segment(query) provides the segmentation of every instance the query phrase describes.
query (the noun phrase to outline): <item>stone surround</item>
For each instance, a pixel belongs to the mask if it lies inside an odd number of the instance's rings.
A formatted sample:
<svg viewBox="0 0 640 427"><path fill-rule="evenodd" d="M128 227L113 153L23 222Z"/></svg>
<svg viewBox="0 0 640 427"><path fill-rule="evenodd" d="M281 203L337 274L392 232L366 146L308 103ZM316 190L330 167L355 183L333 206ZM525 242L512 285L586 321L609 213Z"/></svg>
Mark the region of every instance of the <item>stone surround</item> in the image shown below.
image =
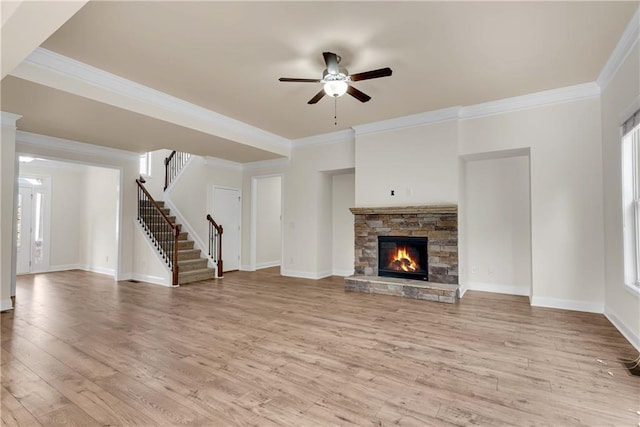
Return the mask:
<svg viewBox="0 0 640 427"><path fill-rule="evenodd" d="M444 284L458 284L458 232L457 205L427 205L419 206L364 208L350 208L351 212L355 215L355 264L354 269L356 276L378 276L378 236L416 236L428 238L428 268L429 282Z"/></svg>
<svg viewBox="0 0 640 427"><path fill-rule="evenodd" d="M410 298L441 302L446 303L455 303L459 296L459 286L452 284L444 284L397 278L372 276L350 276L345 278L345 289L348 291L400 296Z"/></svg>

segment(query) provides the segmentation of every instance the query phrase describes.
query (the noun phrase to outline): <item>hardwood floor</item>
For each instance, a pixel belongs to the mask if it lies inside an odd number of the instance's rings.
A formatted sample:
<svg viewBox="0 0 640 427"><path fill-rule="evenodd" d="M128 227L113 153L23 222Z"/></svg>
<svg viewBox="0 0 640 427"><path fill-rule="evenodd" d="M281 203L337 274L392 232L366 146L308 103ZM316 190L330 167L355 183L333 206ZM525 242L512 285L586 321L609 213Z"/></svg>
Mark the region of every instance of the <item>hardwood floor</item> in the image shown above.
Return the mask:
<svg viewBox="0 0 640 427"><path fill-rule="evenodd" d="M639 423L640 380L625 373L615 359L636 357L635 351L602 315L530 307L526 298L469 291L459 304L442 304L388 296L344 292L344 279L336 277L318 281L280 277L275 268L253 273L228 273L224 279L172 288L129 282L114 283L109 277L78 271L22 276L18 280L16 310L1 315L2 425L119 425L289 425L428 426L473 425L631 426ZM609 359L609 366L601 366L596 359Z"/></svg>

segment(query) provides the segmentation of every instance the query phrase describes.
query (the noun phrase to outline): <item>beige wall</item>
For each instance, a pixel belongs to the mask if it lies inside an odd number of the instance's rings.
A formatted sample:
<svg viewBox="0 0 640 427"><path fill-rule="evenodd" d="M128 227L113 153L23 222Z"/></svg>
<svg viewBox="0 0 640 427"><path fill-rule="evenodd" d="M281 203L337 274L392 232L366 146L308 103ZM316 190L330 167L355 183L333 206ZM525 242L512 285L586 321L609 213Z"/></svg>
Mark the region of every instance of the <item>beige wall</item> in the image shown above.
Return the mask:
<svg viewBox="0 0 640 427"><path fill-rule="evenodd" d="M256 218L256 268L276 266L280 265L281 257L281 212L282 208L281 201L281 192L282 178L279 176L262 178L257 180L257 205L256 207L258 214Z"/></svg>
<svg viewBox="0 0 640 427"><path fill-rule="evenodd" d="M624 261L622 231L621 151L620 125L640 107L640 44L636 43L635 47L618 70L614 78L602 92L602 154L604 186L604 231L605 239L604 254L606 270L605 283L605 313L625 334L629 340L635 344L636 348L640 348L640 296L624 285Z"/></svg>
<svg viewBox="0 0 640 427"><path fill-rule="evenodd" d="M529 156L510 157L470 160L465 163L465 196L463 200L467 214L464 228L468 242L466 247L467 257L466 265L468 269L466 287L470 289L530 296L531 287L531 252L530 229L529 176Z"/></svg>
<svg viewBox="0 0 640 427"><path fill-rule="evenodd" d="M457 154L458 126L457 119L451 121L381 133L357 135L355 148L356 184L355 202L357 207L380 206L457 203L458 199L458 183ZM391 189L396 193L393 197L390 193Z"/></svg>
<svg viewBox="0 0 640 427"><path fill-rule="evenodd" d="M169 189L164 195L164 200L173 205L172 214L179 216L179 221L190 234L190 239L193 239L201 250L206 251L208 247L208 223L205 216L209 213L215 218L215 214L212 210L213 186L220 186L240 189L242 184L242 175L241 171L220 166L200 156L193 156Z"/></svg>
<svg viewBox="0 0 640 427"><path fill-rule="evenodd" d="M599 312L603 310L604 289L602 180L600 112L600 99L592 98L470 120L461 121L460 155L467 155L530 147L531 168L532 278L532 304L562 307ZM467 245L483 243L471 242L467 239Z"/></svg>
<svg viewBox="0 0 640 427"><path fill-rule="evenodd" d="M80 242L82 218L82 213L85 175L87 168L80 166L75 166L56 162L52 167L51 162L20 163L20 176L32 174L37 175L49 176L51 181L50 252L50 264L49 269L53 271L72 268L77 268L80 263Z"/></svg>
<svg viewBox="0 0 640 427"><path fill-rule="evenodd" d="M354 217L349 209L355 206L355 173L342 174L334 175L332 179L332 227L333 231L332 235L333 239L332 244L333 274L344 276L352 275L354 271Z"/></svg>
<svg viewBox="0 0 640 427"><path fill-rule="evenodd" d="M1 127L0 152L0 266L0 312L12 308L11 297L13 293L15 279L15 265L13 261L14 235L14 202L15 178L15 139L16 131L15 126L3 123Z"/></svg>
<svg viewBox="0 0 640 427"><path fill-rule="evenodd" d="M90 270L102 273L115 275L118 250L117 249L117 230L119 171L100 167L88 167L83 180L83 192L81 204L82 208L82 217L80 233L80 264Z"/></svg>

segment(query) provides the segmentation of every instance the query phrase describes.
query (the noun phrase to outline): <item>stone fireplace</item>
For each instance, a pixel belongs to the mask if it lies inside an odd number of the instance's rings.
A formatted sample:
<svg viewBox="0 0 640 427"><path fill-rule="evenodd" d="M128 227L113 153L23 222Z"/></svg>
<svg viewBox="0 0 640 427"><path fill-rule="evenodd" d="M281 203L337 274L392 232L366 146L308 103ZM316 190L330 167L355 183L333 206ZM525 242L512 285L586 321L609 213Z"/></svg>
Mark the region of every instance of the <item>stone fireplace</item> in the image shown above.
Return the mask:
<svg viewBox="0 0 640 427"><path fill-rule="evenodd" d="M347 290L397 295L448 302L455 302L458 294L458 226L456 205L428 205L420 206L368 208L352 208L351 212L355 215L355 275L346 279ZM380 259L381 252L384 259Z"/></svg>

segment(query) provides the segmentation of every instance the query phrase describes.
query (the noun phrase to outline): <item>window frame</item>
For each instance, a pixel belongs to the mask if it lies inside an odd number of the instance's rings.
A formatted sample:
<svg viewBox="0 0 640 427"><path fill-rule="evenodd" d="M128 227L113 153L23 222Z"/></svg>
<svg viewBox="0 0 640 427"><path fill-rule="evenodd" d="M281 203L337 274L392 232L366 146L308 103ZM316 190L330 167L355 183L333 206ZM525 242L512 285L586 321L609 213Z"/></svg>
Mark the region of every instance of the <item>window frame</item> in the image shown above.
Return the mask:
<svg viewBox="0 0 640 427"><path fill-rule="evenodd" d="M151 161L150 152L146 152L148 153L144 153L140 154L139 159L139 172L140 176L145 177L150 177L151 175ZM143 170L142 166L143 158L146 163L146 167L144 171Z"/></svg>
<svg viewBox="0 0 640 427"><path fill-rule="evenodd" d="M636 124L629 132L624 133L624 126L621 130L621 172L623 243L624 283L626 288L636 294L640 294L640 124Z"/></svg>

